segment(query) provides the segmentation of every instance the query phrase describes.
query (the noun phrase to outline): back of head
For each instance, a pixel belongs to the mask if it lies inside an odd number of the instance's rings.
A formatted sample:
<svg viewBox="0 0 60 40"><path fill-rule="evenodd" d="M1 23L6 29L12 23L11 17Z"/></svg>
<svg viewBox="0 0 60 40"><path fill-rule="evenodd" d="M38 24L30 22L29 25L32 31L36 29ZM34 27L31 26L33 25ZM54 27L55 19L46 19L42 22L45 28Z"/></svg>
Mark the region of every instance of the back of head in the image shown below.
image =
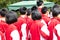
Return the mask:
<svg viewBox="0 0 60 40"><path fill-rule="evenodd" d="M60 7L58 6L60 5L56 4L52 7L55 8Z"/></svg>
<svg viewBox="0 0 60 40"><path fill-rule="evenodd" d="M32 19L35 20L40 20L42 16L41 15L38 11L32 11Z"/></svg>
<svg viewBox="0 0 60 40"><path fill-rule="evenodd" d="M31 9L27 9L27 16L30 16L32 13Z"/></svg>
<svg viewBox="0 0 60 40"><path fill-rule="evenodd" d="M6 13L8 13L8 9L6 8L2 8L1 10Z"/></svg>
<svg viewBox="0 0 60 40"><path fill-rule="evenodd" d="M55 10L53 9L59 7L58 3L57 5L56 3L51 9L51 11Z"/></svg>
<svg viewBox="0 0 60 40"><path fill-rule="evenodd" d="M5 17L6 13L4 11L0 10L0 15L1 17Z"/></svg>
<svg viewBox="0 0 60 40"><path fill-rule="evenodd" d="M52 12L53 17L57 17L60 13L60 5L59 7L55 7Z"/></svg>
<svg viewBox="0 0 60 40"><path fill-rule="evenodd" d="M37 6L33 6L31 9L31 11L37 10Z"/></svg>
<svg viewBox="0 0 60 40"><path fill-rule="evenodd" d="M27 10L27 8L25 7L21 7L19 10L19 11L21 15L25 15Z"/></svg>
<svg viewBox="0 0 60 40"><path fill-rule="evenodd" d="M43 1L41 0L39 1L37 1L37 6L41 6L43 3Z"/></svg>
<svg viewBox="0 0 60 40"><path fill-rule="evenodd" d="M17 14L15 12L11 11L7 14L6 15L6 22L7 24L11 24L17 21Z"/></svg>
<svg viewBox="0 0 60 40"><path fill-rule="evenodd" d="M48 11L48 8L47 7L43 7L41 11L43 15L44 14Z"/></svg>

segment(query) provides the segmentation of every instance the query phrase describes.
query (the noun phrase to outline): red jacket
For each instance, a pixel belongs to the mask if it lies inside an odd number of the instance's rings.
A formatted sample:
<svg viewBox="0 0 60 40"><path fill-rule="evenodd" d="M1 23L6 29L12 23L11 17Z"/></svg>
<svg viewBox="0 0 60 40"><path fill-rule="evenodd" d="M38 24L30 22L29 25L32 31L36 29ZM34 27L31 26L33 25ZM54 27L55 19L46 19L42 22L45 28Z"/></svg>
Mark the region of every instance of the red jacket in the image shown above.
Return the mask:
<svg viewBox="0 0 60 40"><path fill-rule="evenodd" d="M32 24L33 20L31 18L27 17L27 28L28 40L30 40L30 28Z"/></svg>
<svg viewBox="0 0 60 40"><path fill-rule="evenodd" d="M57 39L57 34L58 36L56 29L55 31L55 27L59 24L60 24L60 22L55 18L54 18L49 22L48 26L49 32L50 30L50 35L49 40L53 40Z"/></svg>
<svg viewBox="0 0 60 40"><path fill-rule="evenodd" d="M27 24L29 30L33 21L32 19L27 17Z"/></svg>
<svg viewBox="0 0 60 40"><path fill-rule="evenodd" d="M60 23L60 18L54 18L57 19Z"/></svg>
<svg viewBox="0 0 60 40"><path fill-rule="evenodd" d="M27 17L22 18L24 17L19 17L17 23L16 21L15 25L17 28L20 34L20 40L28 40L27 31Z"/></svg>
<svg viewBox="0 0 60 40"><path fill-rule="evenodd" d="M40 33L41 35L40 30L43 24L41 24L40 20L36 20L35 22L34 20L30 28L31 40L40 40Z"/></svg>
<svg viewBox="0 0 60 40"><path fill-rule="evenodd" d="M43 14L42 13L42 18L46 23L48 26L48 23L51 19L47 16Z"/></svg>
<svg viewBox="0 0 60 40"><path fill-rule="evenodd" d="M43 24L41 28L41 38L40 36L41 40L48 40L49 36L49 32L48 27L44 20L42 18L41 23Z"/></svg>
<svg viewBox="0 0 60 40"><path fill-rule="evenodd" d="M5 32L6 40L20 40L19 32L18 31L16 27L17 26L15 26L12 24L6 24L5 27L6 25L5 30Z"/></svg>
<svg viewBox="0 0 60 40"><path fill-rule="evenodd" d="M3 34L5 32L4 29L4 24L6 23L0 22L0 30Z"/></svg>

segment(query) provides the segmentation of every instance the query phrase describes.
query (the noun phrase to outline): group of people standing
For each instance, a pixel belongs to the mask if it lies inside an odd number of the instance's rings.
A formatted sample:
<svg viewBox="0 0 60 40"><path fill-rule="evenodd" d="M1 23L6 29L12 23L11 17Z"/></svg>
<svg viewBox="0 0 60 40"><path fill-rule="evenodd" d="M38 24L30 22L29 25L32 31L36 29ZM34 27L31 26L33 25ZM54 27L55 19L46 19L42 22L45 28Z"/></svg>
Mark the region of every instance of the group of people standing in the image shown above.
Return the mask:
<svg viewBox="0 0 60 40"><path fill-rule="evenodd" d="M8 10L3 8L3 9L0 10L0 40L60 40L60 5L56 4L52 7L50 11L49 10L47 7L44 7L44 2L42 1L37 1L37 6L33 6L32 8L27 9L26 7L22 7L19 9L20 15L19 17L18 17L16 12L12 11L8 11Z"/></svg>

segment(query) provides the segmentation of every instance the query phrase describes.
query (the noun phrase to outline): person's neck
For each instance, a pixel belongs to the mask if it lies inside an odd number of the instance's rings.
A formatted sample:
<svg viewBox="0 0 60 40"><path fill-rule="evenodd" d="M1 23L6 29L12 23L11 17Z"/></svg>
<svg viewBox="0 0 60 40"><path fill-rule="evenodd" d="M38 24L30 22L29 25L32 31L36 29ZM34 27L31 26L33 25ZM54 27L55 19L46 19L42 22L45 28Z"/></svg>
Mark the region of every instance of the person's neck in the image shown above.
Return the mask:
<svg viewBox="0 0 60 40"><path fill-rule="evenodd" d="M5 21L5 17L0 17L0 20Z"/></svg>
<svg viewBox="0 0 60 40"><path fill-rule="evenodd" d="M44 6L40 6L37 8L42 8Z"/></svg>
<svg viewBox="0 0 60 40"><path fill-rule="evenodd" d="M45 14L43 14L47 16L49 15Z"/></svg>
<svg viewBox="0 0 60 40"><path fill-rule="evenodd" d="M58 17L54 17L52 18L56 18Z"/></svg>
<svg viewBox="0 0 60 40"><path fill-rule="evenodd" d="M5 17L0 17L1 19L5 19Z"/></svg>
<svg viewBox="0 0 60 40"><path fill-rule="evenodd" d="M31 18L31 16L28 16L28 18Z"/></svg>
<svg viewBox="0 0 60 40"><path fill-rule="evenodd" d="M2 17L0 18L4 18L6 17Z"/></svg>
<svg viewBox="0 0 60 40"><path fill-rule="evenodd" d="M24 18L25 17L27 16L25 15L19 15Z"/></svg>

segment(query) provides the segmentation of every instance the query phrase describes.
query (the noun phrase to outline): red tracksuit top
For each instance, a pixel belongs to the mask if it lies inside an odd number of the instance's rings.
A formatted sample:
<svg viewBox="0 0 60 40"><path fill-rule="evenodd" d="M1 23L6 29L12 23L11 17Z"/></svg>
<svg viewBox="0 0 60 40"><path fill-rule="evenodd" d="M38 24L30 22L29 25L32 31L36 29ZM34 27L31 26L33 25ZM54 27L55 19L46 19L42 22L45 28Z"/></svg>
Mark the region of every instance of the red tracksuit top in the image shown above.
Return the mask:
<svg viewBox="0 0 60 40"><path fill-rule="evenodd" d="M18 20L15 24L15 25L17 28L20 34L20 40L28 40L27 31L27 17L24 17L24 18L20 16L18 19Z"/></svg>
<svg viewBox="0 0 60 40"><path fill-rule="evenodd" d="M33 20L31 18L27 17L27 28L28 40L30 40L31 36L30 38L30 28L32 24Z"/></svg>
<svg viewBox="0 0 60 40"><path fill-rule="evenodd" d="M6 40L20 40L20 36L18 31L15 25L11 24L5 24L5 32Z"/></svg>
<svg viewBox="0 0 60 40"><path fill-rule="evenodd" d="M6 22L2 20L0 20L0 30L3 34L4 32L4 25Z"/></svg>
<svg viewBox="0 0 60 40"><path fill-rule="evenodd" d="M40 39L43 40L48 40L49 36L49 32L48 27L44 20L42 19L40 20L43 25L42 24L41 31L41 35Z"/></svg>
<svg viewBox="0 0 60 40"><path fill-rule="evenodd" d="M4 36L4 40L6 39L5 36L5 31L4 27L5 29L5 24L7 23L4 22L0 22L0 30L1 32Z"/></svg>
<svg viewBox="0 0 60 40"><path fill-rule="evenodd" d="M43 14L42 13L42 18L46 23L48 26L48 23L51 19L47 16Z"/></svg>
<svg viewBox="0 0 60 40"><path fill-rule="evenodd" d="M30 28L31 39L29 40L40 40L40 33L41 35L40 30L43 24L39 21L41 20L36 20L35 22L34 20Z"/></svg>
<svg viewBox="0 0 60 40"><path fill-rule="evenodd" d="M57 38L53 39L55 38L53 37L57 37L57 30L56 32L55 28L59 23L60 25L60 22L56 19L58 18L54 18L49 22L48 26L49 32L50 30L50 35L49 40L59 40ZM54 36L54 35L55 35L56 36Z"/></svg>

